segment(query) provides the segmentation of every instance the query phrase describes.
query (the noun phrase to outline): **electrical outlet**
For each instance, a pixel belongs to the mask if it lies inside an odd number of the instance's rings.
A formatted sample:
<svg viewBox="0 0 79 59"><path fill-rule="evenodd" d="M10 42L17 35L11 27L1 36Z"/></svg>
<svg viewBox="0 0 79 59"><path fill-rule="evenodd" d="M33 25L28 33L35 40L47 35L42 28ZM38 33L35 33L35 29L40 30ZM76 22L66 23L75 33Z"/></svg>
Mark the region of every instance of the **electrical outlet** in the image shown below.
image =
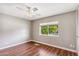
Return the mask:
<svg viewBox="0 0 79 59"><path fill-rule="evenodd" d="M75 46L72 44L70 44L70 47L74 48Z"/></svg>

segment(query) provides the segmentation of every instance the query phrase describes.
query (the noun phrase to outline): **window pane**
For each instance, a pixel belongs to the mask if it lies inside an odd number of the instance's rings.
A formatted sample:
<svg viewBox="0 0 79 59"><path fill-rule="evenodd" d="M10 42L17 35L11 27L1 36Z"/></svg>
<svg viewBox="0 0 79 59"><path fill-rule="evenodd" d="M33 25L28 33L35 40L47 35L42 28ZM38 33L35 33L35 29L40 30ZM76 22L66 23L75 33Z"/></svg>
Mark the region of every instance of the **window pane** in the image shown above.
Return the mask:
<svg viewBox="0 0 79 59"><path fill-rule="evenodd" d="M56 34L57 36L58 32L58 25L57 24L55 25L49 25L49 34Z"/></svg>
<svg viewBox="0 0 79 59"><path fill-rule="evenodd" d="M48 26L46 25L42 26L41 27L41 34L49 35L48 34Z"/></svg>

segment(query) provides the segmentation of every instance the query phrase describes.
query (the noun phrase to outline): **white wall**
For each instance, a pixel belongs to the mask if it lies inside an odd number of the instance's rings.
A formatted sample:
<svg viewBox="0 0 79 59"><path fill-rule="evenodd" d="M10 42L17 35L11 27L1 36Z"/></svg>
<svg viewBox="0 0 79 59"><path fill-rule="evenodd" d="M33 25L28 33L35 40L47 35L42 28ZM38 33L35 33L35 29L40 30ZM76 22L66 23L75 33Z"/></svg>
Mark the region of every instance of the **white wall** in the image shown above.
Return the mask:
<svg viewBox="0 0 79 59"><path fill-rule="evenodd" d="M28 41L30 38L30 21L29 21L22 19L11 16L2 14L0 14L0 48L2 48L12 45L24 42Z"/></svg>

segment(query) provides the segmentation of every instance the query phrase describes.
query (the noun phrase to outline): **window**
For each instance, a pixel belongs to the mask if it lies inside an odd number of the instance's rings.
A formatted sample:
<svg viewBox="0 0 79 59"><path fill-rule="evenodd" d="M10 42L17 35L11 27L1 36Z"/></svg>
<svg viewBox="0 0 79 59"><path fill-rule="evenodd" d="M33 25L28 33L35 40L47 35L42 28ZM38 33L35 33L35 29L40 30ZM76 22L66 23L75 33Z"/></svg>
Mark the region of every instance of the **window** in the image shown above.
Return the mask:
<svg viewBox="0 0 79 59"><path fill-rule="evenodd" d="M44 34L48 35L48 26L46 25L42 26L41 27L41 33Z"/></svg>
<svg viewBox="0 0 79 59"><path fill-rule="evenodd" d="M58 21L55 22L43 23L40 24L40 29L39 32L40 30L40 35L51 36L58 36Z"/></svg>

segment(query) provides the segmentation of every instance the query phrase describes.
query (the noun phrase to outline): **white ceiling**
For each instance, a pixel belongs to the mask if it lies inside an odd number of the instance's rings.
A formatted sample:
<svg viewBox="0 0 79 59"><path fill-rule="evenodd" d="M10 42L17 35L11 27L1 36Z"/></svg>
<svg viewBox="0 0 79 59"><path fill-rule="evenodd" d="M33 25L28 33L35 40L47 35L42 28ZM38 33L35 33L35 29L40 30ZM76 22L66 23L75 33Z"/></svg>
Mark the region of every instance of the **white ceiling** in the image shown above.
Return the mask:
<svg viewBox="0 0 79 59"><path fill-rule="evenodd" d="M46 17L53 15L55 15L63 13L72 11L76 10L79 4L75 3L23 3L25 4L21 3L7 3L3 4L0 4L0 13L2 13L14 16L27 19L29 20L33 20L41 18ZM26 14L26 7L27 5L31 7L35 7L39 9L37 12L39 14L41 14L36 16L30 17L29 18ZM25 10L21 10L15 7L21 7L23 9Z"/></svg>

